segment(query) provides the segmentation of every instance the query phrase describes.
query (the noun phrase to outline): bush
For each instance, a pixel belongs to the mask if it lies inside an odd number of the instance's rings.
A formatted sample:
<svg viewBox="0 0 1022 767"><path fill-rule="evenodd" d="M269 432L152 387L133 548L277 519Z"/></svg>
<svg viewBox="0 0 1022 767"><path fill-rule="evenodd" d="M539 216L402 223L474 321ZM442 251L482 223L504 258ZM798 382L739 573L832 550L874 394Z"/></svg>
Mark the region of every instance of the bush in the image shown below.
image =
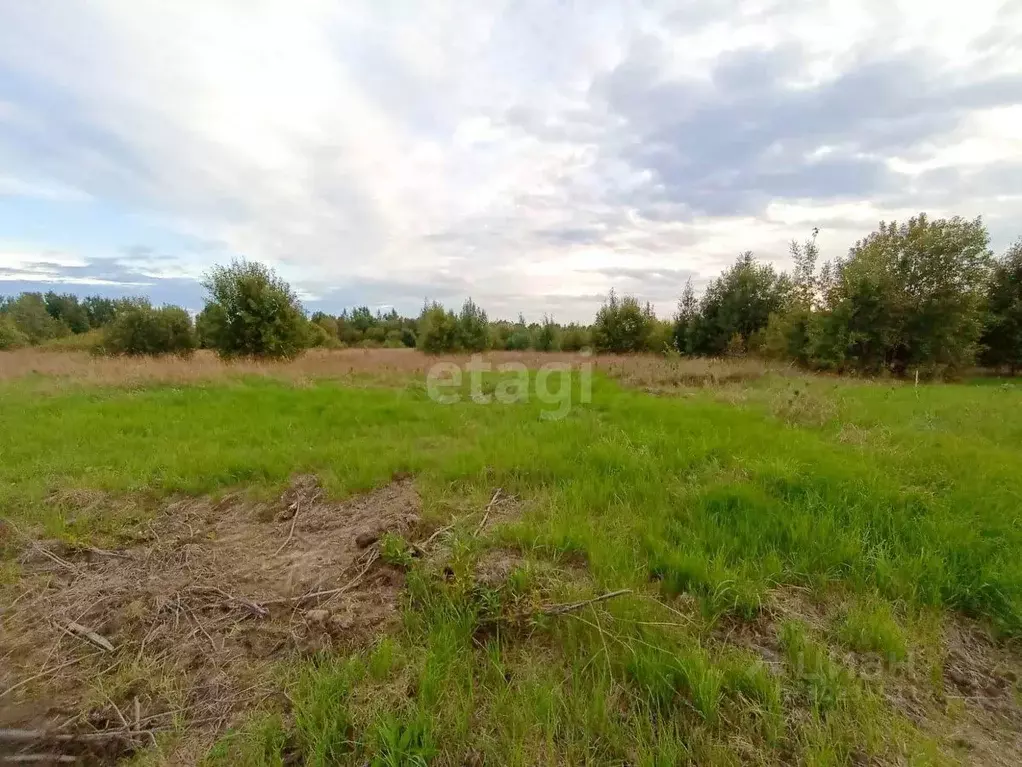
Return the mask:
<svg viewBox="0 0 1022 767"><path fill-rule="evenodd" d="M143 301L138 301L132 306L121 310L116 318L105 330L102 343L102 351L109 354L141 355L190 354L196 348L196 340L190 315L182 308L175 306L154 307Z"/></svg>
<svg viewBox="0 0 1022 767"><path fill-rule="evenodd" d="M608 300L597 313L592 332L592 342L598 352L629 353L647 351L649 338L655 318L648 303L643 307L636 298L629 296L618 299L615 291L611 290Z"/></svg>
<svg viewBox="0 0 1022 767"><path fill-rule="evenodd" d="M565 351L579 351L589 346L589 335L586 328L576 323L570 323L563 331L561 338L561 349Z"/></svg>
<svg viewBox="0 0 1022 767"><path fill-rule="evenodd" d="M307 334L306 345L311 348L340 348L340 343L335 335L330 333L328 328L319 322L308 322L306 330Z"/></svg>
<svg viewBox="0 0 1022 767"><path fill-rule="evenodd" d="M647 350L656 354L667 354L676 351L675 340L675 327L673 323L653 318L650 323L650 327L647 339Z"/></svg>
<svg viewBox="0 0 1022 767"><path fill-rule="evenodd" d="M459 348L461 337L461 331L459 319L452 311L445 310L439 303L434 302L425 306L419 321L418 348L429 354L439 354L454 351Z"/></svg>
<svg viewBox="0 0 1022 767"><path fill-rule="evenodd" d="M105 333L103 328L97 328L83 333L73 334L49 340L41 343L38 348L42 350L64 352L82 351L91 352L102 351Z"/></svg>
<svg viewBox="0 0 1022 767"><path fill-rule="evenodd" d="M38 293L22 293L21 295L4 303L2 311L10 320L20 333L24 335L29 344L36 344L52 339L68 335L70 331L67 325L51 316L47 309L45 301L42 295Z"/></svg>
<svg viewBox="0 0 1022 767"><path fill-rule="evenodd" d="M461 349L476 352L485 350L488 346L489 334L489 325L486 312L479 307L470 298L465 301L458 319L458 323Z"/></svg>
<svg viewBox="0 0 1022 767"><path fill-rule="evenodd" d="M13 320L8 316L4 315L0 315L0 350L10 350L19 348L29 345L29 338L17 328Z"/></svg>
<svg viewBox="0 0 1022 767"><path fill-rule="evenodd" d="M288 284L271 269L261 264L242 260L233 262L230 266L216 266L206 274L203 284L208 293L207 303L202 321L204 340L223 357L250 356L290 359L300 354L308 342L307 320L296 295Z"/></svg>
<svg viewBox="0 0 1022 767"><path fill-rule="evenodd" d="M542 326L541 326L536 334L535 347L538 351L557 351L561 345L561 340L559 328L551 317L544 315Z"/></svg>
<svg viewBox="0 0 1022 767"><path fill-rule="evenodd" d="M67 326L73 334L79 334L87 332L90 328L87 309L79 301L78 297L72 294L60 294L50 291L44 295L44 303L47 311L51 317Z"/></svg>

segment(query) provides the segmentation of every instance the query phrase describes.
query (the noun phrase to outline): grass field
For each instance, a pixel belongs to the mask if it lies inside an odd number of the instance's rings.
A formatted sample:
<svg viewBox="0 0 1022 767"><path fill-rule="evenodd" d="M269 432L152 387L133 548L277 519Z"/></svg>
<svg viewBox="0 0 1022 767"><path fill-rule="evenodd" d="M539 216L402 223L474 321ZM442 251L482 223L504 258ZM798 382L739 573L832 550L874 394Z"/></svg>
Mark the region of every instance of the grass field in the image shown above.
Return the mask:
<svg viewBox="0 0 1022 767"><path fill-rule="evenodd" d="M804 377L748 364L597 359L590 403L580 403L582 382L575 372L572 409L560 420L545 419L542 402L438 405L426 395L426 359L415 352L326 352L287 367L221 365L208 358L154 363L96 361L71 353L0 355L0 499L4 625L0 640L0 727L63 727L67 734L122 729L118 749L88 758L217 765L748 764L1016 764L1022 743L1022 385L1002 380L926 386ZM283 641L243 678L261 694L228 696L212 723L194 716L195 692L173 678L189 670L146 655L145 642L96 605L66 603L44 621L18 615L18 608L86 577L102 553L142 551L146 529L164 530L201 498L209 525L221 507L243 520L247 509L276 531L265 562L315 539L301 505L358 503L359 494L409 483L419 501L416 523L373 540L345 574L361 579L332 602L292 601ZM347 609L358 627L363 585L391 583L395 619L309 644L318 623ZM261 618L253 614L190 629L190 636L216 649ZM266 516L299 475L316 475L320 489L291 503L291 522ZM59 630L72 619L111 639L112 653ZM236 681L249 659L236 655L216 669ZM29 654L16 634L31 624L41 653ZM61 695L76 702L55 714L38 702ZM222 529L200 545L214 553Z"/></svg>

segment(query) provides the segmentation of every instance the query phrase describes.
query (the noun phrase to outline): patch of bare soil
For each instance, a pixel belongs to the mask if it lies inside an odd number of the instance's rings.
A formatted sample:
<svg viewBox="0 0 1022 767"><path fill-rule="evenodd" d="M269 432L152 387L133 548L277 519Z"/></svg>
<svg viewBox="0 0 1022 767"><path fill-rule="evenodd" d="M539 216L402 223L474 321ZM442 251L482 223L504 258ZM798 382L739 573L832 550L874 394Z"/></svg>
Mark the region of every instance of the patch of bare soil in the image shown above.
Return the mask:
<svg viewBox="0 0 1022 767"><path fill-rule="evenodd" d="M403 574L382 563L374 543L387 530L413 538L419 523L420 500L412 482L404 478L368 494L339 503L326 501L315 477L298 476L276 504L251 504L237 495L215 503L207 499L188 499L170 505L132 547L123 550L71 549L53 543L27 542L20 557L24 575L18 584L3 588L0 652L0 756L74 757L84 763L109 763L155 741L154 735L182 724L208 741L243 709L276 695L271 664L292 654L335 647L352 649L395 621Z"/></svg>
<svg viewBox="0 0 1022 767"><path fill-rule="evenodd" d="M942 696L952 710L952 729L950 736L957 751L969 764L1016 766L1022 759L1022 709L1019 698L1019 680L1022 673L1022 648L994 642L988 634L977 626L961 621L953 621L946 626L944 639L945 651Z"/></svg>

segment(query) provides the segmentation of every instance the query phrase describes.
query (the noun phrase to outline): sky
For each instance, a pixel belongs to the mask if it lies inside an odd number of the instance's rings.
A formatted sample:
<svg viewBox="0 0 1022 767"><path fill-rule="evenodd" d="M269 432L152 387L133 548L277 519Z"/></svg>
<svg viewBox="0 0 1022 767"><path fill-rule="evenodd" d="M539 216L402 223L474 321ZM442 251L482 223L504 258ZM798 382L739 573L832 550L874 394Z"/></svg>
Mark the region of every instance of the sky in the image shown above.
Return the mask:
<svg viewBox="0 0 1022 767"><path fill-rule="evenodd" d="M781 268L788 267L787 243L818 228L822 258L839 257L880 222L914 215L984 217L996 252L1022 234L1022 0L969 0L629 2L571 0L534 2L175 0L0 0L0 294L37 290L107 295L146 295L195 310L202 307L201 275L211 265L242 257L266 262L292 283L308 308L333 312L358 304L416 314L426 298L456 307L469 295L494 317L554 315L560 321L589 321L611 287L652 302L659 315L670 316L687 278L699 288L746 249Z"/></svg>

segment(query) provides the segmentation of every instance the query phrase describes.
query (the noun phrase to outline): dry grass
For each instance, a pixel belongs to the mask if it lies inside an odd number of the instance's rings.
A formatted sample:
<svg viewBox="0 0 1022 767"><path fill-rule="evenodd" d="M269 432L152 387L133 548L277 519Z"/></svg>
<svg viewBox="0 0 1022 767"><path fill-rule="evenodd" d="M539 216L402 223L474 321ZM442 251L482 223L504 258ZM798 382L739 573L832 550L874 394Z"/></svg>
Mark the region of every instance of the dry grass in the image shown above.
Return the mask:
<svg viewBox="0 0 1022 767"><path fill-rule="evenodd" d="M315 475L297 476L276 505L251 504L238 495L215 502L207 497L173 502L140 535L143 543L119 551L68 547L56 542L29 541L18 557L24 574L20 582L0 589L0 601L8 605L0 632L0 656L6 659L0 675L0 727L30 728L43 734L60 730L73 755L86 758L80 737L123 755L145 745L148 733L174 730L176 722L188 725L190 737L205 740L205 748L241 708L272 695L273 662L318 651L358 648L395 623L402 573L382 563L374 542L389 531L407 535L419 525L420 499L413 483L405 477L367 494L338 503L325 500ZM42 736L34 747L51 745Z"/></svg>
<svg viewBox="0 0 1022 767"><path fill-rule="evenodd" d="M609 355L598 358L598 367L627 385L644 389L652 393L667 392L686 387L714 386L745 382L761 378L769 374L790 372L787 366L775 365L758 358L684 358L647 355L613 356Z"/></svg>
<svg viewBox="0 0 1022 767"><path fill-rule="evenodd" d="M264 376L299 382L312 379L365 377L380 381L397 381L426 374L430 367L439 362L468 363L470 354L431 356L409 349L379 349L311 350L295 360L284 362L259 361L248 359L225 362L209 351L200 351L188 358L110 357L95 356L83 351L56 352L37 348L0 352L0 381L37 376L98 385L120 385L147 382L183 383L209 381L238 376ZM658 391L687 386L715 385L753 380L776 370L768 364L757 359L672 359L654 355L608 355L588 356L581 353L492 351L482 354L483 359L495 366L513 361L534 369L551 363L575 365L587 363L627 385Z"/></svg>
<svg viewBox="0 0 1022 767"><path fill-rule="evenodd" d="M295 360L284 362L259 361L248 359L225 362L209 351L200 351L188 358L168 357L101 357L82 352L55 353L34 348L0 353L0 381L37 375L64 378L101 385L141 382L187 382L213 380L242 375L258 375L293 380L324 378L344 378L362 375L385 379L424 375L431 366L439 361L468 362L469 355L428 356L411 349L379 349L311 350ZM585 357L575 353L491 352L482 356L495 365L506 362L521 362L531 368L552 362L580 363Z"/></svg>

